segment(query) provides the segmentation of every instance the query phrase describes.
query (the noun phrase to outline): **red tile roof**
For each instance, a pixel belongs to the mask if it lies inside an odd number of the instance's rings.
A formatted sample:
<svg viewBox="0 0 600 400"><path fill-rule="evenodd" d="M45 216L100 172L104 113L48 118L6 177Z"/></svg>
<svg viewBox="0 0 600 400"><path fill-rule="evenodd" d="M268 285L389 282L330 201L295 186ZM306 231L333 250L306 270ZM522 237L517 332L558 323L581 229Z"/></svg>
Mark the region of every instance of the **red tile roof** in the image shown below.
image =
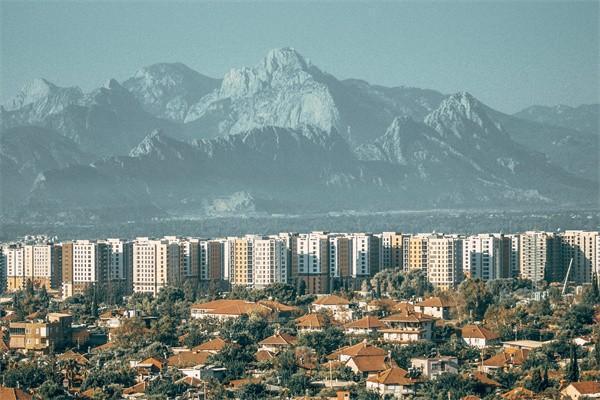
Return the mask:
<svg viewBox="0 0 600 400"><path fill-rule="evenodd" d="M461 330L463 338L474 338L490 340L498 339L499 335L494 332L489 330L481 325L465 325Z"/></svg>
<svg viewBox="0 0 600 400"><path fill-rule="evenodd" d="M348 305L351 303L346 299L336 295L328 295L330 296L326 296L318 298L313 304L330 306L337 305Z"/></svg>
<svg viewBox="0 0 600 400"><path fill-rule="evenodd" d="M193 352L207 351L211 351L216 352L221 351L228 342L218 337L216 338L208 341L194 347L192 349Z"/></svg>
<svg viewBox="0 0 600 400"><path fill-rule="evenodd" d="M571 387L572 385L580 394L585 395L597 394L600 393L600 382L592 381L583 381L581 382L575 382L571 383Z"/></svg>
<svg viewBox="0 0 600 400"><path fill-rule="evenodd" d="M407 377L408 372L401 368L395 366L390 368L369 377L367 381L385 385L403 385L401 386L413 385L421 381Z"/></svg>
<svg viewBox="0 0 600 400"><path fill-rule="evenodd" d="M260 345L273 345L292 346L296 344L297 338L291 335L284 333L277 333L259 342Z"/></svg>
<svg viewBox="0 0 600 400"><path fill-rule="evenodd" d="M415 304L416 306L425 307L433 307L448 308L453 306L453 304L449 301L445 299L443 299L439 297L430 297L428 298Z"/></svg>
<svg viewBox="0 0 600 400"><path fill-rule="evenodd" d="M304 328L321 329L325 328L326 324L325 323L325 318L320 314L311 313L303 316L296 319L296 326L300 328Z"/></svg>
<svg viewBox="0 0 600 400"><path fill-rule="evenodd" d="M361 319L347 323L344 327L347 329L355 328L353 329L377 329L385 326L378 318L371 316L366 316Z"/></svg>

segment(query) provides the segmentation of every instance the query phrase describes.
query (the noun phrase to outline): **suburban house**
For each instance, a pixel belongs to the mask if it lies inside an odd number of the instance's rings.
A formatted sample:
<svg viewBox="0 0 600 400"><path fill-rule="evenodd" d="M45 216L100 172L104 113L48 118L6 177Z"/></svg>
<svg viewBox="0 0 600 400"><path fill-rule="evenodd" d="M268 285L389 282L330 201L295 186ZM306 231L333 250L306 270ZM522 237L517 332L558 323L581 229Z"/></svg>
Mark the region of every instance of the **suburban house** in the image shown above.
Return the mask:
<svg viewBox="0 0 600 400"><path fill-rule="evenodd" d="M297 329L299 333L306 332L322 331L327 326L325 318L322 314L314 313L310 313L296 319L295 321Z"/></svg>
<svg viewBox="0 0 600 400"><path fill-rule="evenodd" d="M64 348L72 343L72 317L70 314L58 313L49 313L44 320L39 320L28 322L10 322L9 329L10 338L9 345L10 349L41 352L56 351Z"/></svg>
<svg viewBox="0 0 600 400"><path fill-rule="evenodd" d="M472 325L465 325L461 330L461 335L463 339L466 344L472 346L482 349L487 347L493 344L497 344L499 340L499 335L495 333L480 325L470 324Z"/></svg>
<svg viewBox="0 0 600 400"><path fill-rule="evenodd" d="M172 356L167 359L167 366L178 369L182 373L187 376L198 378L200 378L200 374L199 370L207 364L209 357L214 354L206 351L197 352L189 351L184 352L181 352Z"/></svg>
<svg viewBox="0 0 600 400"><path fill-rule="evenodd" d="M346 299L336 295L329 295L318 298L315 302L312 303L312 310L315 312L323 311L327 311L331 313L334 319L341 322L351 321L353 313L350 307L350 302Z"/></svg>
<svg viewBox="0 0 600 400"><path fill-rule="evenodd" d="M370 316L366 316L358 320L347 323L343 326L346 333L351 334L357 334L363 335L375 332L386 326L376 317Z"/></svg>
<svg viewBox="0 0 600 400"><path fill-rule="evenodd" d="M439 356L435 357L419 357L411 358L411 367L421 371L422 376L432 379L443 373L457 373L459 369L458 361L457 357L447 356Z"/></svg>
<svg viewBox="0 0 600 400"><path fill-rule="evenodd" d="M271 352L276 354L286 349L292 348L297 342L297 337L284 333L279 333L279 332L263 340L258 343L260 345L259 350L263 350Z"/></svg>
<svg viewBox="0 0 600 400"><path fill-rule="evenodd" d="M207 352L215 354L221 351L228 342L224 340L219 337L208 341L194 347L193 347L191 351L196 352Z"/></svg>
<svg viewBox="0 0 600 400"><path fill-rule="evenodd" d="M529 350L508 348L503 350L491 357L483 361L479 369L486 373L491 373L498 369L507 370L512 368L521 366L528 356Z"/></svg>
<svg viewBox="0 0 600 400"><path fill-rule="evenodd" d="M407 343L422 340L432 340L433 332L435 322L435 318L418 312L411 311L407 308L405 310L387 317L381 320L388 328L379 330L383 333L383 339L388 342Z"/></svg>
<svg viewBox="0 0 600 400"><path fill-rule="evenodd" d="M355 345L343 347L326 357L330 360L336 360L353 370L354 373L363 375L365 378L370 374L384 371L392 366L392 362L386 351L373 345L369 344L365 340Z"/></svg>
<svg viewBox="0 0 600 400"><path fill-rule="evenodd" d="M220 320L224 320L234 318L238 318L244 315L248 315L254 313L265 315L271 314L273 310L267 306L256 303L243 300L220 299L205 303L195 304L190 307L191 318L216 318Z"/></svg>
<svg viewBox="0 0 600 400"><path fill-rule="evenodd" d="M413 305L415 310L415 311L440 319L446 320L450 319L450 311L453 306L453 304L447 300L443 299L439 297L430 297Z"/></svg>
<svg viewBox="0 0 600 400"><path fill-rule="evenodd" d="M572 400L598 398L600 398L600 382L594 381L585 381L583 382L574 382L570 384L565 388L561 392L562 395Z"/></svg>
<svg viewBox="0 0 600 400"><path fill-rule="evenodd" d="M382 396L391 395L398 400L408 395L415 393L415 388L422 380L409 377L407 371L401 368L395 366L381 372L369 376L366 381L366 388L377 392Z"/></svg>

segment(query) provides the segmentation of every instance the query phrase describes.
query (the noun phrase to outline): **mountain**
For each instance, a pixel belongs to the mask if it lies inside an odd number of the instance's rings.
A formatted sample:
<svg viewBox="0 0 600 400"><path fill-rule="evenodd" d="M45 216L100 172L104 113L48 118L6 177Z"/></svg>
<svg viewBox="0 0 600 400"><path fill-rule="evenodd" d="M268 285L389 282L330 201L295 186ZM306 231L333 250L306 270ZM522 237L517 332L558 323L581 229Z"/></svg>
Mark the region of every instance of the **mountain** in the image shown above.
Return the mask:
<svg viewBox="0 0 600 400"><path fill-rule="evenodd" d="M104 86L86 94L77 88L60 88L43 80L36 80L26 85L8 109L2 109L0 117L0 126L4 129L21 126L41 126L57 131L75 142L85 151L98 156L121 154L137 144L146 135L154 129L161 129L174 133L180 130L175 123L157 118L144 111L133 95L115 80L111 79ZM11 107L21 105L17 108Z"/></svg>
<svg viewBox="0 0 600 400"><path fill-rule="evenodd" d="M65 168L70 165L78 165L86 162L91 157L79 149L76 143L54 131L45 128L30 126L7 129L0 134L0 180L2 184L1 201L3 212L12 207L21 206L20 202L28 193L39 174L51 169Z"/></svg>
<svg viewBox="0 0 600 400"><path fill-rule="evenodd" d="M185 120L187 133L194 138L220 136L237 133L263 126L276 126L295 129L304 125L312 125L324 131L336 130L354 144L361 144L373 139L389 125L395 116L405 115L420 119L438 105L444 96L438 92L411 88L385 88L357 80L340 81L333 76L322 71L292 48L272 49L263 60L254 67L233 69L226 74L219 88L191 107Z"/></svg>
<svg viewBox="0 0 600 400"><path fill-rule="evenodd" d="M220 84L220 80L214 79L201 74L180 63L158 63L138 70L132 77L123 82L123 86L130 91L148 113L158 117L180 122L184 121L190 106L198 102L202 97L216 89Z"/></svg>
<svg viewBox="0 0 600 400"><path fill-rule="evenodd" d="M355 79L340 80L320 69L292 48L273 49L254 67L233 68L220 80L209 78L181 64L157 64L142 68L122 84L110 79L105 86L84 94L79 88L62 88L41 79L30 82L1 111L2 150L0 154L3 182L16 190L3 190L3 215L20 220L62 221L100 218L114 221L159 217L204 217L208 215L302 214L346 210L374 211L433 208L516 208L596 206L598 194L598 134L502 113L464 92L448 95L433 90L405 87L386 87Z"/></svg>
<svg viewBox="0 0 600 400"><path fill-rule="evenodd" d="M550 107L537 105L528 107L514 114L515 117L544 124L567 128L571 130L596 134L600 134L600 104L587 104L574 107L559 105Z"/></svg>

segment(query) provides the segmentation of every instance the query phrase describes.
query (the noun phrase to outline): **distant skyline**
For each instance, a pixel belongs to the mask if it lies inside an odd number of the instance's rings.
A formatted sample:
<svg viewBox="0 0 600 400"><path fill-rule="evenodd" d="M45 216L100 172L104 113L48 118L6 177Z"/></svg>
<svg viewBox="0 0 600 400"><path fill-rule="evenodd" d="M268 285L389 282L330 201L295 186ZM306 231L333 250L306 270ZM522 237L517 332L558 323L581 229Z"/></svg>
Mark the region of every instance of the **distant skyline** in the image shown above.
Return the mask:
<svg viewBox="0 0 600 400"><path fill-rule="evenodd" d="M600 102L600 7L597 1L573 2L348 2L120 2L24 2L0 1L0 104L13 97L26 81L40 76L60 86L80 86L85 92L98 87L111 77L121 81L133 75L140 67L159 62L181 62L205 75L221 78L230 68L255 65L272 47L293 47L319 67L340 79L355 78L387 86L410 86L433 89L448 93L466 90L493 108L512 113L530 105L582 104Z"/></svg>

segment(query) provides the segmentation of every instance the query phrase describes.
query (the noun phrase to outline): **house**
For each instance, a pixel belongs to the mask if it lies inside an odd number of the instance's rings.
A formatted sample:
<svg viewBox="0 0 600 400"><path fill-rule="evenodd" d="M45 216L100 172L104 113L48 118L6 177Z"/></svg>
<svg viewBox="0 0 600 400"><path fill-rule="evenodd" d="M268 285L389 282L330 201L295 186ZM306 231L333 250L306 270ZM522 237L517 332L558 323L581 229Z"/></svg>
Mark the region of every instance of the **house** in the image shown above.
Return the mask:
<svg viewBox="0 0 600 400"><path fill-rule="evenodd" d="M536 398L536 396L534 392L523 387L517 387L501 395L502 399L513 400L530 400Z"/></svg>
<svg viewBox="0 0 600 400"><path fill-rule="evenodd" d="M479 386L488 394L502 387L500 383L493 379L487 374L483 372L479 371L475 371L471 376L471 378L477 381Z"/></svg>
<svg viewBox="0 0 600 400"><path fill-rule="evenodd" d="M220 299L205 303L193 304L190 309L191 318L215 318L220 320L224 320L241 317L243 315L248 315L254 313L265 315L272 313L272 309L264 305L243 300Z"/></svg>
<svg viewBox="0 0 600 400"><path fill-rule="evenodd" d="M570 384L565 388L560 393L567 398L572 400L576 400L586 398L600 398L600 382L594 381L586 381L582 382L574 382Z"/></svg>
<svg viewBox="0 0 600 400"><path fill-rule="evenodd" d="M353 313L350 307L350 302L344 298L336 295L329 295L318 298L312 305L312 310L315 312L323 311L327 311L332 314L334 319L341 322L351 321Z"/></svg>
<svg viewBox="0 0 600 400"><path fill-rule="evenodd" d="M259 342L260 347L259 350L264 350L269 351L276 354L286 349L293 347L297 342L297 337L284 333L277 333Z"/></svg>
<svg viewBox="0 0 600 400"><path fill-rule="evenodd" d="M553 340L547 341L525 340L516 340L514 341L507 341L503 342L503 347L507 348L524 349L529 351L540 348L545 345L553 342Z"/></svg>
<svg viewBox="0 0 600 400"><path fill-rule="evenodd" d="M439 297L430 297L413 305L416 311L440 319L446 320L450 319L450 311L454 304L447 300L443 299Z"/></svg>
<svg viewBox="0 0 600 400"><path fill-rule="evenodd" d="M499 335L495 333L480 325L471 324L465 326L461 328L461 335L464 342L468 345L476 347L482 349L494 344L498 343Z"/></svg>
<svg viewBox="0 0 600 400"><path fill-rule="evenodd" d="M198 367L204 366L209 358L214 354L206 351L195 352L191 351L183 351L185 352L180 352L172 356L167 359L167 365L178 369L184 374L186 373L182 370Z"/></svg>
<svg viewBox="0 0 600 400"><path fill-rule="evenodd" d="M130 387L123 389L123 390L122 394L123 398L130 398L143 397L147 388L149 387L149 382L145 381L136 384Z"/></svg>
<svg viewBox="0 0 600 400"><path fill-rule="evenodd" d="M411 358L411 365L412 367L421 371L422 376L432 379L443 373L457 373L459 368L457 357L448 356L428 357L419 357Z"/></svg>
<svg viewBox="0 0 600 400"><path fill-rule="evenodd" d="M380 372L369 376L366 381L366 388L377 392L382 396L390 395L398 399L404 398L406 395L415 394L415 388L422 380L409 377L407 371L401 368L395 366Z"/></svg>
<svg viewBox="0 0 600 400"><path fill-rule="evenodd" d="M523 364L527 357L529 352L528 350L522 349L507 348L483 361L479 369L486 373L491 373L498 369L507 370L515 367L519 367Z"/></svg>
<svg viewBox="0 0 600 400"><path fill-rule="evenodd" d="M393 366L389 355L382 349L368 343L365 340L355 345L343 347L326 357L330 360L337 360L354 371L354 373L363 375L365 378L370 374L383 371Z"/></svg>
<svg viewBox="0 0 600 400"><path fill-rule="evenodd" d="M311 313L298 318L295 321L297 329L299 333L306 332L322 331L327 325L325 318L322 314Z"/></svg>
<svg viewBox="0 0 600 400"><path fill-rule="evenodd" d="M5 400L32 400L32 396L21 389L17 388L11 388L3 386L0 386L0 399Z"/></svg>
<svg viewBox="0 0 600 400"><path fill-rule="evenodd" d="M402 311L387 317L381 320L388 328L379 330L383 333L383 341L401 343L407 343L422 340L432 340L433 332L435 322L435 318L422 313L411 311L408 307Z"/></svg>
<svg viewBox="0 0 600 400"><path fill-rule="evenodd" d="M138 362L134 361L130 361L130 366L135 369L138 375L138 380L141 381L151 376L157 375L162 372L166 365L167 365L166 360L159 359L154 357L150 357L146 359Z"/></svg>
<svg viewBox="0 0 600 400"><path fill-rule="evenodd" d="M9 345L10 349L41 352L60 350L71 344L72 334L72 317L70 314L58 313L49 313L45 320L41 320L26 322L10 322L9 327L10 340Z"/></svg>
<svg viewBox="0 0 600 400"><path fill-rule="evenodd" d="M196 346L191 349L192 352L207 352L215 354L221 351L229 342L224 340L219 337L208 341Z"/></svg>
<svg viewBox="0 0 600 400"><path fill-rule="evenodd" d="M389 314L394 308L398 304L395 300L387 298L382 298L380 299L376 299L372 300L367 304L366 308L367 312L380 312L385 315Z"/></svg>
<svg viewBox="0 0 600 400"><path fill-rule="evenodd" d="M367 316L355 321L350 322L344 325L344 330L349 334L357 334L364 335L376 332L381 328L386 326L376 317L371 316Z"/></svg>

